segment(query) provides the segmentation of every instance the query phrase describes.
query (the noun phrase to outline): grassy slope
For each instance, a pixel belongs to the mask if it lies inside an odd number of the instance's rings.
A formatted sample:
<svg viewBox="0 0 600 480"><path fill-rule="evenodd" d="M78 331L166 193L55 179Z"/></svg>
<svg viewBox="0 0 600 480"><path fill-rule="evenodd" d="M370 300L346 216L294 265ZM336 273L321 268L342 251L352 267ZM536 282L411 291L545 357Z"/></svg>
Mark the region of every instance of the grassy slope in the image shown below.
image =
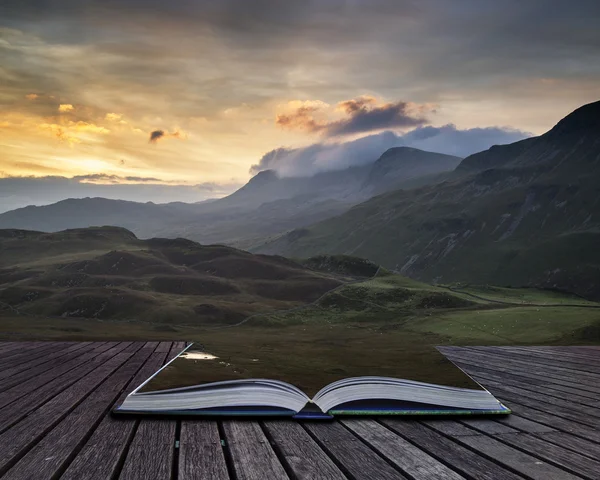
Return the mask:
<svg viewBox="0 0 600 480"><path fill-rule="evenodd" d="M576 297L543 290L464 285L434 286L381 270L376 277L340 286L303 307L299 301L279 301L256 294L247 298L246 310L240 310L240 304L247 293L211 296L211 304L222 308L226 305L241 314L233 319L214 319L207 321L202 315L212 316L211 308L189 317L189 307L207 301L204 296L193 292L194 284L186 285L193 293L175 294L147 290L156 274L135 280L136 289L126 285L135 295L150 296L153 302L144 314L137 311L144 302L135 303L131 312L126 305L117 306L117 314L88 318L77 316L58 317L48 315L46 309L53 310L56 292L38 300L42 309L35 315L17 315L14 310L5 309L1 311L0 337L8 339L187 339L215 345L229 343L243 345L247 342L275 342L289 349L305 349L310 356L312 343L319 348L341 342L359 349L368 349L374 356L379 346L409 349L442 344L521 344L600 343L600 305ZM163 257L171 259L171 266L191 268L186 261L199 255L215 255L208 247L196 247L191 243L176 244L176 249L161 248ZM310 272L312 282L340 272L348 273L349 266L358 269L349 273L363 272L365 265L340 257L329 261L321 259L309 263L330 273ZM249 288L246 280L227 278L233 273L218 262L211 264L219 282L230 282L242 289ZM131 254L147 255L147 250L135 250L135 239L123 243ZM113 297L124 289L112 287L96 287ZM279 266L294 269L298 264L284 259L275 259ZM29 263L32 269L53 264L40 254L40 263ZM262 312L238 326L241 320L256 312ZM34 280L47 279L48 271ZM82 287L64 289L75 293ZM278 280L267 289L272 297L271 286L284 281ZM16 283L31 282L30 277ZM62 259L66 252L56 251ZM1 293L6 300L6 288Z"/></svg>
<svg viewBox="0 0 600 480"><path fill-rule="evenodd" d="M345 279L338 275L315 271L283 258L254 255L225 246L203 246L187 240L139 240L126 230L112 227L103 227L68 231L49 234L34 232L0 230L0 315L20 315L24 318L39 317L115 320L163 324L216 325L237 323L253 313L290 308L312 301L341 283Z"/></svg>

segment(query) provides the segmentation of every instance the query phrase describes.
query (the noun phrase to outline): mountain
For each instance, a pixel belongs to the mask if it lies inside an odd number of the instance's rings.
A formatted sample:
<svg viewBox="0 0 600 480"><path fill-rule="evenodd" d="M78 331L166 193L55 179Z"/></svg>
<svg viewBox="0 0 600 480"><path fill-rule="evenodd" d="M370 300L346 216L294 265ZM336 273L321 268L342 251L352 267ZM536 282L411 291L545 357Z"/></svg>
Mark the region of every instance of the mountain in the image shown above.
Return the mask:
<svg viewBox="0 0 600 480"><path fill-rule="evenodd" d="M159 327L170 324L207 325L235 324L254 313L288 309L315 300L328 291L340 285L352 275L320 272L281 257L255 255L226 246L202 246L190 240L155 238L141 241L130 231L116 227L98 227L50 233L18 230L0 230L0 316L83 318L142 321Z"/></svg>
<svg viewBox="0 0 600 480"><path fill-rule="evenodd" d="M541 286L571 291L589 297L600 298L600 143L600 101L578 108L544 135L503 146L497 146L465 158L452 174L437 185L386 193L355 206L343 214L306 228L296 229L252 250L292 256L306 257L324 253L348 254L362 257L420 280L439 282L467 282Z"/></svg>
<svg viewBox="0 0 600 480"><path fill-rule="evenodd" d="M265 239L294 228L303 227L342 213L352 206L382 192L397 188L411 188L420 181L424 183L442 181L439 177L452 171L460 161L458 157L428 152L405 147L390 149L374 162L338 171L324 172L308 177L281 177L272 170L262 171L252 178L246 185L227 197L221 199L195 204L177 202L168 204L140 203L96 198L70 199L41 207L31 206L0 214L0 228L52 231L102 225L113 225L129 229L142 238L156 236L189 238L204 243L224 243L244 248L263 243Z"/></svg>

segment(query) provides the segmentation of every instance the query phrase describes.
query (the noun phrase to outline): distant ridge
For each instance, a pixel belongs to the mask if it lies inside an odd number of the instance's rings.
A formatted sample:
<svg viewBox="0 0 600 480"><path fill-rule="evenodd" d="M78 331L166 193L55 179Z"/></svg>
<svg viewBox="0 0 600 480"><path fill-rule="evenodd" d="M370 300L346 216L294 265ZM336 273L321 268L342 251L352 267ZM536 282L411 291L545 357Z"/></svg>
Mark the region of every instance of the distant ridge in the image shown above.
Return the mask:
<svg viewBox="0 0 600 480"><path fill-rule="evenodd" d="M600 298L600 211L600 101L576 109L545 134L508 145L496 146L465 158L452 174L441 183L408 191L390 192L357 205L344 214L312 226L294 230L257 247L252 251L275 253L297 257L307 257L326 253L356 255L415 278L431 282L450 282L459 281L520 286L540 286L569 291L596 299Z"/></svg>
<svg viewBox="0 0 600 480"><path fill-rule="evenodd" d="M453 170L461 160L457 157L403 147L386 151L379 159L365 165L331 172L322 172L309 177L280 177L273 169L260 172L245 185L225 198L194 204L175 202L167 204L141 203L100 198L69 199L42 207L31 206L0 214L0 228L15 228L44 231L58 231L71 228L83 228L96 225L115 225L129 229L142 238L156 237L185 237L205 243L225 243L245 248L262 243L266 237L279 234L292 228L302 227L342 213L355 204L394 188L413 188L418 185L442 181L439 177Z"/></svg>

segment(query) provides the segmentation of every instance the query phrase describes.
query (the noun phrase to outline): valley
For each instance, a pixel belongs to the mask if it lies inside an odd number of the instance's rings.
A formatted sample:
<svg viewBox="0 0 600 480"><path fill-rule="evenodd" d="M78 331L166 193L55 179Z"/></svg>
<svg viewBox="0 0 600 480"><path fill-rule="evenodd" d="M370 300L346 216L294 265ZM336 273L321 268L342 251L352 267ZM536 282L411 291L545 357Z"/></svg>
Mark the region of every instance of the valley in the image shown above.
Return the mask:
<svg viewBox="0 0 600 480"><path fill-rule="evenodd" d="M519 289L459 284L449 285L430 285L393 273L364 260L351 257L325 256L294 262L277 257L255 256L226 247L204 247L189 241L155 239L143 241L123 229L106 228L77 230L50 234L2 231L3 263L14 258L12 268L3 270L0 280L0 338L25 340L44 339L67 340L186 339L210 345L239 345L278 342L282 349L302 349L309 355L312 349L343 342L373 352L381 342L404 349L418 349L430 345L600 343L600 304L564 293L528 288ZM43 241L48 248L37 248Z"/></svg>

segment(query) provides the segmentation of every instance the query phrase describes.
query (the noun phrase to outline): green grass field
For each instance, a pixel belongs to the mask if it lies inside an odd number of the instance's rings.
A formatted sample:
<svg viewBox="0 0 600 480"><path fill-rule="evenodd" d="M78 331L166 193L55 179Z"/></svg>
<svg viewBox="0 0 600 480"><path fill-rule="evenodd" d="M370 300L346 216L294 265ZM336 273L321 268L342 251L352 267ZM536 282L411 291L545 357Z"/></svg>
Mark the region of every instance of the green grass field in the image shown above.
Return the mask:
<svg viewBox="0 0 600 480"><path fill-rule="evenodd" d="M155 321L152 315L134 320L46 317L42 316L24 317L5 311L0 319L0 335L3 339L130 340L184 339L209 344L222 342L278 341L292 349L325 342L349 342L376 353L378 345L395 345L399 348L420 347L424 345L547 344L600 344L600 305L560 293L529 289L511 289L495 287L453 286L461 291L456 293L443 286L433 286L384 272L375 278L343 286L326 294L314 303L282 311L255 315L238 326L179 323L174 316L171 322ZM476 295L480 298L471 297L467 293Z"/></svg>

